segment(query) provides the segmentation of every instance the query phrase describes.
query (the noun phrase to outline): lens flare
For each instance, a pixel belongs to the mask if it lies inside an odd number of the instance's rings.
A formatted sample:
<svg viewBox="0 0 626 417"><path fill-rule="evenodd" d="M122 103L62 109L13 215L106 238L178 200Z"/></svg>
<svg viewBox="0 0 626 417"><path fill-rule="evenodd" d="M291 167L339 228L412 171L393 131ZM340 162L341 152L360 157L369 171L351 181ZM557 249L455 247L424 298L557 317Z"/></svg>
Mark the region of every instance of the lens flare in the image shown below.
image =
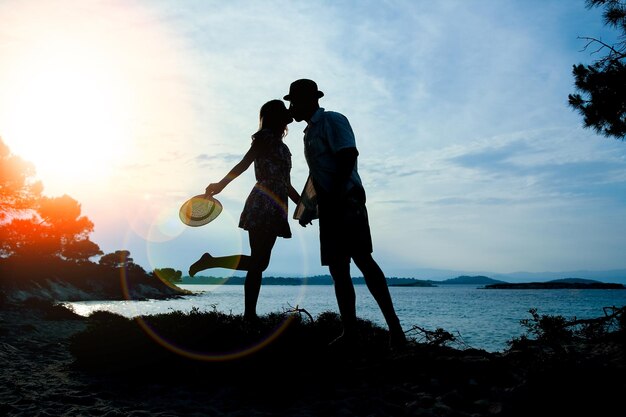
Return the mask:
<svg viewBox="0 0 626 417"><path fill-rule="evenodd" d="M273 331L257 341L256 343L248 346L244 346L237 350L226 352L203 352L187 348L167 339L159 334L156 330L151 327L142 316L137 316L133 319L149 337L155 342L161 346L177 354L190 359L202 361L227 361L241 358L259 351L274 341L281 335L294 319L295 315L287 315L280 325L276 327ZM120 280L124 296L129 300L131 299L127 272L126 268L120 268Z"/></svg>
<svg viewBox="0 0 626 417"><path fill-rule="evenodd" d="M147 335L156 343L174 353L193 360L204 361L229 361L241 358L259 351L275 341L288 327L294 319L294 314L286 314L285 319L269 333L259 338L256 342L233 351L221 352L204 352L185 347L163 336L154 328L139 314L135 316L134 320ZM151 205L145 205L134 212L135 216L132 218L133 230L145 239L147 252L150 264L153 270L159 256L155 249L156 245L166 241L165 237L173 238L179 235L178 226L170 224L172 220L182 225L182 229L186 228L178 218L178 208L155 211ZM302 275L306 277L309 267L307 260L307 246L302 231L298 230L293 236L298 240L303 260L301 264L303 268ZM127 300L132 301L126 268L120 268L120 282L124 296ZM263 192L281 209L286 210L286 207L275 194L264 188L257 187L257 190ZM239 219L224 207L221 218L226 219L233 228L237 228ZM306 285L302 285L296 297L294 308L298 308L304 298L306 291ZM243 249L243 241L239 239L240 249ZM166 280L161 280L168 285L172 285ZM147 222L147 218L151 218L151 222ZM145 213L151 213L150 217Z"/></svg>
<svg viewBox="0 0 626 417"><path fill-rule="evenodd" d="M182 234L184 230L184 225L181 224L175 216L178 214L174 207L168 207L159 211L153 221L148 230L148 237L146 240L150 242L161 242L174 239Z"/></svg>
<svg viewBox="0 0 626 417"><path fill-rule="evenodd" d="M208 225L202 226L203 230L191 228L183 224L178 217L178 211L170 212L170 217L167 222L178 222L174 227L182 227L182 232L201 233L205 231L229 230L238 231L238 217L235 217L231 211L224 208L219 218L215 222ZM151 238L149 233L146 240L146 252L151 269L162 267L164 258L171 258L169 253L167 257L163 252L164 250L171 251L171 244L167 247L163 245L164 241L157 239ZM237 237L228 243L234 244L236 253L243 253L244 243L241 233L233 233L232 236ZM202 248L198 248L199 255L204 252ZM156 221L153 229L160 227Z"/></svg>
<svg viewBox="0 0 626 417"><path fill-rule="evenodd" d="M178 208L171 204L166 204L147 195L139 202L127 211L126 215L127 221L132 231L145 240L149 242L164 242L172 240L181 235L185 229L178 219Z"/></svg>

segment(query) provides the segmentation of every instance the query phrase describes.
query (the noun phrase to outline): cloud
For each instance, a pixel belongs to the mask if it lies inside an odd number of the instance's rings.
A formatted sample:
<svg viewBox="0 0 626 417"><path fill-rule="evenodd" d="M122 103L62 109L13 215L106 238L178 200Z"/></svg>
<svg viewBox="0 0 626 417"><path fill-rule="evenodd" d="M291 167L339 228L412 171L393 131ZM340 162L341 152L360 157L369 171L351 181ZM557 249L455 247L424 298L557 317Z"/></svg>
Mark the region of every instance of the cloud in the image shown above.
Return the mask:
<svg viewBox="0 0 626 417"><path fill-rule="evenodd" d="M527 152L531 149L527 144L522 141L510 143L500 147L489 146L476 151L470 149L470 152L454 157L449 160L452 164L465 168L486 170L505 171L509 166L513 165L509 159L513 156Z"/></svg>
<svg viewBox="0 0 626 417"><path fill-rule="evenodd" d="M203 167L214 164L217 161L220 165L239 162L242 158L245 152L240 154L221 153L213 154L200 154L194 157L194 161L201 167Z"/></svg>
<svg viewBox="0 0 626 417"><path fill-rule="evenodd" d="M389 265L454 268L542 270L580 263L575 254L584 249L587 265L597 266L611 258L614 266L623 266L611 247L622 239L610 226L623 210L625 148L600 140L579 128L580 120L567 106L566 97L572 88L571 65L582 57L574 37L596 17L581 6L558 2L537 4L512 1L494 2L341 2L303 3L271 1L209 4L200 1L180 8L163 1L157 12L193 58L193 70L188 70L197 124L195 152L188 159L201 168L228 168L247 148L256 125L259 105L271 98L283 96L292 80L303 77L315 79L326 94L320 105L344 113L353 125L360 153L359 167L366 189L377 253L384 252ZM286 141L294 153L293 183L303 182L307 172L300 145L304 125L293 123ZM241 205L254 180L251 173L231 184L224 194ZM204 188L204 177L192 182Z"/></svg>
<svg viewBox="0 0 626 417"><path fill-rule="evenodd" d="M264 1L219 2L191 1L179 4L165 1L136 2L128 13L125 3L113 2L110 8L72 1L63 13L72 14L83 26L97 15L97 27L114 23L137 53L118 66L135 78L134 88L142 90L136 105L146 112L131 119L136 142L127 146L135 157L121 164L110 190L128 202L132 195L158 196L159 205L176 206L182 197L221 179L249 148L251 134L258 128L258 110L266 100L283 97L292 81L302 77L315 79L326 94L320 105L345 114L353 125L360 154L358 166L366 188L376 250L391 264L404 271L423 266L468 269L529 270L605 266L623 267L623 257L610 248L623 246L623 214L626 210L626 149L622 143L605 141L580 128L580 118L567 107L567 94L572 91L571 65L587 58L575 36L602 34L600 13L571 2L468 1L318 2ZM188 232L166 244L167 261L182 270L204 238L219 249L219 242L239 242L241 232L234 222L206 234ZM308 175L301 142L305 123L293 123L285 140L293 154L292 182L297 189ZM227 211L236 219L255 180L252 168L221 193ZM6 4L0 46L14 45L18 36L11 25L18 17L12 2ZM301 237L316 254L317 233L307 228ZM97 208L92 189L81 189L77 199ZM19 9L38 17L36 1ZM294 254L293 243L285 241L280 250ZM281 257L280 270L288 270L289 261ZM586 253L585 266L576 253ZM186 253L184 261L177 261L177 253Z"/></svg>
<svg viewBox="0 0 626 417"><path fill-rule="evenodd" d="M625 183L626 162L621 158L608 156L601 148L589 148L588 137L578 138L568 138L568 131L552 131L548 136L546 131L523 137L514 138L513 141L500 146L495 142L493 146L487 143L480 149L472 149L466 153L451 158L447 161L459 168L473 171L477 175L496 181L505 181L509 179L526 179L526 183L534 192L536 196L552 200L562 198L564 202L571 203L572 198L621 198ZM551 135L561 138L567 138L554 140Z"/></svg>
<svg viewBox="0 0 626 417"><path fill-rule="evenodd" d="M449 198L444 198L427 202L427 204L438 206L477 206L475 205L491 206L508 205L518 203L520 202L512 199L494 198L488 198L474 199L459 197L451 197Z"/></svg>

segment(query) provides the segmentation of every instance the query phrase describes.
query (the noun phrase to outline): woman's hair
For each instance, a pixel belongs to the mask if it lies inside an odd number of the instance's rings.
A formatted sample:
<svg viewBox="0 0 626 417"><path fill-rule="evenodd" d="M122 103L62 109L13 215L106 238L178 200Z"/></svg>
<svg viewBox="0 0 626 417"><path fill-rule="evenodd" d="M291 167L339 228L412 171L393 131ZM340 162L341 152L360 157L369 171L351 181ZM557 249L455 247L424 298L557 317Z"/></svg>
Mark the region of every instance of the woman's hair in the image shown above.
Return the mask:
<svg viewBox="0 0 626 417"><path fill-rule="evenodd" d="M283 101L275 99L267 102L261 107L259 117L259 130L264 129L269 129L282 136L286 135L288 123L292 120L286 107Z"/></svg>

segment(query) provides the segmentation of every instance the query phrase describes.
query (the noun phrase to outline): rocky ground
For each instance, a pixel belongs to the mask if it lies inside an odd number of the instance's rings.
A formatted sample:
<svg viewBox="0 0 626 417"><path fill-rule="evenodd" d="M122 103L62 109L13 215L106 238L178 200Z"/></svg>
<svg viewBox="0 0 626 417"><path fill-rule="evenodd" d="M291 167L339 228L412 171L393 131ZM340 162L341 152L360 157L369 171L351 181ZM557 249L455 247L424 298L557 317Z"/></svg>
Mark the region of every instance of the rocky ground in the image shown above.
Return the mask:
<svg viewBox="0 0 626 417"><path fill-rule="evenodd" d="M230 362L214 363L164 356L161 365L139 366L124 358L154 355L152 347L139 348L130 337L106 348L125 345L124 352L102 351L100 358L110 358L107 366L88 365L77 359L76 335L92 334L88 340L94 350L108 342L97 337L105 334L92 326L107 326L75 315L64 309L30 304L0 308L0 415L15 416L335 416L523 416L536 415L575 416L579 415L624 416L626 409L622 394L626 391L623 335L609 334L588 343L554 346L532 343L520 344L516 350L494 353L470 349L461 350L424 343L411 343L402 350L361 346L349 355L330 351L317 351L301 336L279 354L275 367L252 361L236 367ZM125 334L113 320L109 334Z"/></svg>

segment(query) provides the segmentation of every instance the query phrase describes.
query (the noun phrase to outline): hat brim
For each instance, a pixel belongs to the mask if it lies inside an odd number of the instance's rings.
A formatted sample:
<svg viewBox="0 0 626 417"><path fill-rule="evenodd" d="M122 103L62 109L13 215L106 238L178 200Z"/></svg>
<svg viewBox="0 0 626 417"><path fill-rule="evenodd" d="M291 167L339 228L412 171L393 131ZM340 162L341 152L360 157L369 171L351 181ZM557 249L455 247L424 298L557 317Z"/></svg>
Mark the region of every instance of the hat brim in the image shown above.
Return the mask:
<svg viewBox="0 0 626 417"><path fill-rule="evenodd" d="M309 95L306 94L288 94L283 97L283 100L290 101L292 100L293 96L305 98ZM315 95L317 99L322 98L324 95L325 94L321 91L317 91Z"/></svg>
<svg viewBox="0 0 626 417"><path fill-rule="evenodd" d="M179 212L179 219L185 224L192 227L196 227L206 225L217 217L222 212L222 204L212 196L208 196L204 194L200 194L190 198L181 205Z"/></svg>

